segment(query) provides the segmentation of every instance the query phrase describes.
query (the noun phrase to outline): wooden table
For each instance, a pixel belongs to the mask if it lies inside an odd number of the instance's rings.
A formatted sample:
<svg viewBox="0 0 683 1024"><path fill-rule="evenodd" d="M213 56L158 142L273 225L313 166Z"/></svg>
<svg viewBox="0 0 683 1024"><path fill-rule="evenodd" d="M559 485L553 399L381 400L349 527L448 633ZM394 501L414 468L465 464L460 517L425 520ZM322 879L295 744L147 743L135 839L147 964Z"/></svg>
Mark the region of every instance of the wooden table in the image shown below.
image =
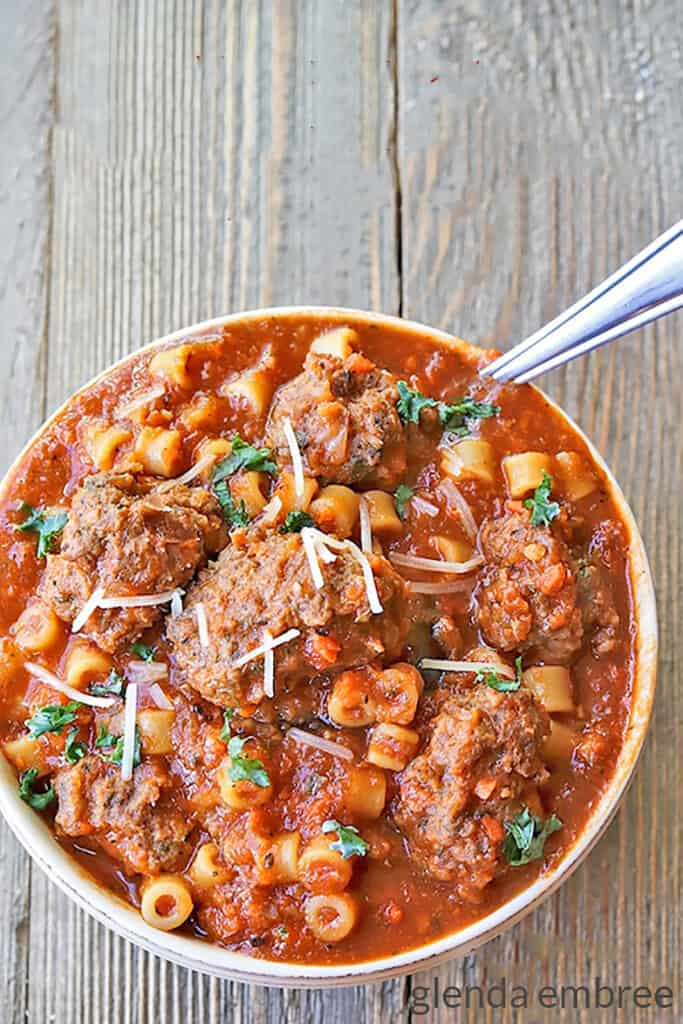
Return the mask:
<svg viewBox="0 0 683 1024"><path fill-rule="evenodd" d="M0 258L2 465L64 396L114 359L163 332L224 312L269 304L324 303L398 312L487 344L507 345L544 322L680 216L683 187L683 21L680 0L440 0L53 0L6 0L0 5L1 59ZM418 986L507 983L509 987L591 983L671 985L678 1007L626 1017L608 1009L581 1019L675 1021L682 1019L683 766L681 502L683 498L682 355L680 314L553 376L546 387L580 422L616 471L645 535L658 590L661 642L659 689L651 736L631 790L604 841L560 893L524 922L476 954L437 971L368 988L310 993L248 988L189 973L141 952L97 925L47 882L5 828L1 834L0 1017L9 1024L308 1022L404 1020ZM512 1011L431 1009L428 1020L512 1021ZM577 1012L536 1007L514 1020L574 1021Z"/></svg>

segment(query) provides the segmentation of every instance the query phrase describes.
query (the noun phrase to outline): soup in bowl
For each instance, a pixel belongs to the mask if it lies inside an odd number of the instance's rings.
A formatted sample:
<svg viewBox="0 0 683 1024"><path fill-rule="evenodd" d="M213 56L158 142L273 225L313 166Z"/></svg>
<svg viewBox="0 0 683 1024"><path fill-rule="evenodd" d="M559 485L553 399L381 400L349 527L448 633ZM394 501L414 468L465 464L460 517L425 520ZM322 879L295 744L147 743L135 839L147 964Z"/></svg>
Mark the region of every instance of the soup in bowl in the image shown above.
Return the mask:
<svg viewBox="0 0 683 1024"><path fill-rule="evenodd" d="M630 777L645 734L653 695L656 636L654 597L643 547L630 511L606 466L576 426L535 387L487 381L479 371L497 355L420 325L352 310L289 308L225 317L160 340L123 360L72 397L35 436L6 476L1 489L0 552L5 599L0 610L0 740L3 757L0 802L8 821L42 866L79 902L124 935L187 966L245 979L304 985L372 980L470 949L524 914L570 873L605 828Z"/></svg>

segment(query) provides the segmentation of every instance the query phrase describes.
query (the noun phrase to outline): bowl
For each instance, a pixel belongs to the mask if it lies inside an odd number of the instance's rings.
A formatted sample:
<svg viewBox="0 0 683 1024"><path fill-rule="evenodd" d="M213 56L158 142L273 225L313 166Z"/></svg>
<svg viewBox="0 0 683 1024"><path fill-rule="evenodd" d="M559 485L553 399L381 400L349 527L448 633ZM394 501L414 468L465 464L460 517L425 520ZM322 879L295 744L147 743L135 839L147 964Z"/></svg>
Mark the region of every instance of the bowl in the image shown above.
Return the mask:
<svg viewBox="0 0 683 1024"><path fill-rule="evenodd" d="M18 797L15 774L4 757L0 756L0 809L13 832L45 874L84 910L125 939L179 965L219 977L272 986L312 988L363 984L433 967L449 959L465 955L519 921L553 893L583 861L606 830L628 787L646 736L655 690L657 643L656 609L654 591L644 546L631 511L620 488L603 459L575 423L544 394L544 398L585 441L594 459L605 473L607 484L629 533L631 585L636 626L636 650L631 711L623 744L613 775L585 827L562 858L524 890L491 913L464 928L412 950L347 966L265 961L213 945L187 935L162 932L147 925L135 909L96 883L58 844L45 822ZM222 327L282 315L344 321L351 317L359 322L419 333L448 347L472 350L468 343L421 324L378 314L339 307L272 307L216 318L168 335L144 346L145 352L192 335L202 335ZM69 404L71 398L38 430L23 451L27 451ZM0 498L4 496L22 451L0 484ZM111 371L111 366L77 393L82 392ZM120 366L132 357L132 353L114 365Z"/></svg>

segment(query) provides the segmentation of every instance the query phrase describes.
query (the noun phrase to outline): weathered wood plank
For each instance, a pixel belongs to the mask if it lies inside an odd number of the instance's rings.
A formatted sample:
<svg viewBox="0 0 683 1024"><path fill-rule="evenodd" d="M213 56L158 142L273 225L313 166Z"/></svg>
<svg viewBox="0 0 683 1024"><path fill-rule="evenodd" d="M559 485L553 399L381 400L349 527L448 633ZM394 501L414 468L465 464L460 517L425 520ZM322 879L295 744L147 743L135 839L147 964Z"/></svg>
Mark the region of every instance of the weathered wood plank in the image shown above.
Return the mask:
<svg viewBox="0 0 683 1024"><path fill-rule="evenodd" d="M0 31L6 56L0 63L0 119L4 143L0 163L0 314L3 336L0 348L0 378L3 382L0 409L0 436L3 440L0 467L2 472L41 421L44 411L45 369L48 293L47 257L50 231L50 152L53 115L54 59L54 21L51 5L38 0L0 5ZM4 1020L9 1024L23 1024L25 1017L29 935L31 926L30 901L32 870L27 856L4 824L0 822L0 918L3 923L0 945L0 985Z"/></svg>
<svg viewBox="0 0 683 1024"><path fill-rule="evenodd" d="M680 216L683 70L680 59L683 32L678 5L666 1L629 5L581 0L570 5L510 3L495 7L471 0L448 5L420 0L399 0L399 163L403 208L403 314L442 326L463 336L504 347L527 334L571 302ZM680 992L682 895L680 800L683 742L680 537L683 444L678 407L682 363L679 315L549 378L546 385L587 430L615 470L638 517L650 555L658 589L662 654L658 697L651 739L620 815L596 851L557 896L511 932L464 961L414 977L413 989L431 984L488 986L504 976L508 986L577 985L599 976L609 984L668 984ZM476 1004L457 1019L512 1021L512 1011L477 1010ZM570 1002L564 1011L533 1008L529 1020L576 1020ZM450 1021L455 1011L442 1005L428 1019ZM601 1013L600 1020L624 1019L614 1010Z"/></svg>

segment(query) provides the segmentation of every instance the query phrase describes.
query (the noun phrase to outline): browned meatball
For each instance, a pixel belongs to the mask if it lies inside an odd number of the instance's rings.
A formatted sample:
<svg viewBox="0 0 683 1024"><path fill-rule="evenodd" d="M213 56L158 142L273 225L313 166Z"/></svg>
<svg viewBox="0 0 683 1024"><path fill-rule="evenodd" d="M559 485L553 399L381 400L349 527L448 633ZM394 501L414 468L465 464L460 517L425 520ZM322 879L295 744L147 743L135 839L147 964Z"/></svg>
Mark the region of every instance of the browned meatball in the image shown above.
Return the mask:
<svg viewBox="0 0 683 1024"><path fill-rule="evenodd" d="M577 587L569 550L556 529L531 526L530 511L508 511L499 518L486 520L480 531L481 548L486 561L476 598L478 623L487 642L497 649L505 651L533 649L548 662L568 663L581 647L584 630L581 613L577 605Z"/></svg>
<svg viewBox="0 0 683 1024"><path fill-rule="evenodd" d="M172 778L158 760L146 760L136 768L132 779L128 781L122 779L120 766L106 763L97 756L89 755L75 765L59 769L53 778L58 805L55 821L59 832L69 836L92 836L131 872L149 874L172 868L189 855L187 837L192 827L191 818L173 804L171 796Z"/></svg>
<svg viewBox="0 0 683 1024"><path fill-rule="evenodd" d="M178 485L161 492L153 489L159 482L125 473L101 473L88 478L75 494L67 523L62 536L60 553L48 556L47 567L40 585L41 596L50 603L59 617L68 622L73 621L95 588L102 587L108 596L160 593L186 584L210 554L216 552L227 540L218 502L206 490ZM113 651L124 642L129 642L161 617L161 608L155 607L97 610L89 619L84 629L104 650Z"/></svg>
<svg viewBox="0 0 683 1024"><path fill-rule="evenodd" d="M285 465L290 462L290 454L282 426L283 418L290 418L300 448L307 474L329 481L344 484L359 483L393 489L403 477L406 467L406 438L396 407L398 396L395 379L388 371L381 370L363 356L355 353L343 360L331 356L308 353L302 373L281 387L274 398L267 427L267 441L276 450L278 460Z"/></svg>
<svg viewBox="0 0 683 1024"><path fill-rule="evenodd" d="M340 550L334 563L321 566L326 585L316 591L300 534L275 534L247 537L243 548L231 544L189 590L183 614L167 621L167 633L177 664L189 684L209 700L227 706L261 702L263 695L263 658L234 669L231 663L262 644L266 628L275 637L293 628L300 630L299 636L275 650L276 693L280 693L324 670L335 670L380 659L396 660L410 627L405 608L405 584L386 559L370 555L383 614L374 615L370 610L361 566L351 554ZM202 647L198 631L196 608L201 602L209 631L209 646Z"/></svg>
<svg viewBox="0 0 683 1024"><path fill-rule="evenodd" d="M528 691L500 693L482 684L468 690L443 695L438 712L430 723L428 745L399 776L399 793L393 815L408 842L411 857L436 879L453 881L462 899L476 899L479 893L505 866L501 853L505 822L513 818L522 805L520 798L525 788L544 779L546 773L538 751L549 730L549 717Z"/></svg>

